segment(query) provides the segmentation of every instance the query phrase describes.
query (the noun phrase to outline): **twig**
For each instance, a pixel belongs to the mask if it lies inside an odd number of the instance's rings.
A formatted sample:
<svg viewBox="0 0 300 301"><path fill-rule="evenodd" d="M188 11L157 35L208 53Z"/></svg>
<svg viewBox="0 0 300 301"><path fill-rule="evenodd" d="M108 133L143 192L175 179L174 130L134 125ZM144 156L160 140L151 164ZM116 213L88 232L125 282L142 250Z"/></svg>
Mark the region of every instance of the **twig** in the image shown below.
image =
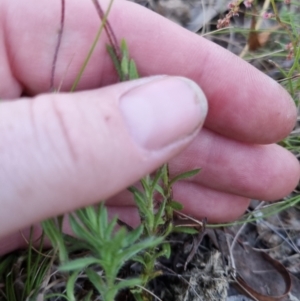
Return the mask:
<svg viewBox="0 0 300 301"><path fill-rule="evenodd" d="M184 265L184 270L186 271L187 266L189 262L193 259L201 243L206 232L205 230L205 226L207 222L207 219L204 219L202 223L203 224L202 228L196 236L193 236L193 244L192 249L188 256Z"/></svg>
<svg viewBox="0 0 300 301"><path fill-rule="evenodd" d="M253 30L253 31L257 31L261 26L263 18L264 13L266 12L270 4L270 1L272 0L265 0L263 7L260 13L260 18L256 24L254 29ZM240 53L239 57L243 58L247 53L249 49L249 44L247 43L241 53Z"/></svg>
<svg viewBox="0 0 300 301"><path fill-rule="evenodd" d="M116 37L112 28L106 16L105 15L103 10L98 0L92 0L95 6L99 16L102 21L105 22L105 26L104 28L109 40L109 42L115 53L120 62L121 62L121 53Z"/></svg>
<svg viewBox="0 0 300 301"><path fill-rule="evenodd" d="M236 268L235 261L233 255L233 250L238 239L238 238L241 234L247 224L247 220L250 220L251 218L251 214L246 220L244 224L242 224L242 225L237 232L230 246L227 234L226 236L226 240L228 247L229 254L230 260L230 264L233 271L233 278L237 277L236 276ZM254 211L261 208L264 204L264 202L261 202L255 209Z"/></svg>
<svg viewBox="0 0 300 301"><path fill-rule="evenodd" d="M103 16L102 21L92 45L82 66L78 74L75 79L70 91L73 92L76 88L79 82L88 63L97 44L101 34L103 30L103 28L106 28L106 24L109 12L110 12L112 6L113 0L109 1L109 5L104 15ZM91 0L95 3L96 0Z"/></svg>
<svg viewBox="0 0 300 301"><path fill-rule="evenodd" d="M159 301L162 301L162 299L161 299L156 295L146 288L140 285L136 285L137 287L143 290L154 297L156 299Z"/></svg>
<svg viewBox="0 0 300 301"><path fill-rule="evenodd" d="M231 255L233 252L233 250L237 241L238 238L247 224L246 220L244 224L240 227L233 240L229 250ZM255 208L254 212L262 207L265 203L266 202L262 202ZM249 219L251 218L251 214L248 218Z"/></svg>
<svg viewBox="0 0 300 301"><path fill-rule="evenodd" d="M284 227L281 221L277 215L277 218L279 221L281 225L283 230L285 231L288 238L285 237L269 223L263 220L260 222L267 227L277 235L293 249L296 253L300 254L300 252L299 248L295 244L289 234Z"/></svg>
<svg viewBox="0 0 300 301"><path fill-rule="evenodd" d="M174 211L177 215L185 218L192 221L197 225L201 227L203 227L203 222L200 221L196 219L192 218L192 217L185 214L184 213L174 209Z"/></svg>

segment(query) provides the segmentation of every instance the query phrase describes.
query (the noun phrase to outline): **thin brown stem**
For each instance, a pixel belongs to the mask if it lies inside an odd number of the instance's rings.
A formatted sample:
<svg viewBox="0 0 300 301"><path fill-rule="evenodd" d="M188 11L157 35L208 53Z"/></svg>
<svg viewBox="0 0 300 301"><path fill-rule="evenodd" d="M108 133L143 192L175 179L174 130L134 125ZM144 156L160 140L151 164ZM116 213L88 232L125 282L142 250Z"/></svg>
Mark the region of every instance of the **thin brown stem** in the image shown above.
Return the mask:
<svg viewBox="0 0 300 301"><path fill-rule="evenodd" d="M115 53L115 54L119 61L121 61L121 53L120 48L117 41L116 37L112 28L107 18L105 21L105 15L103 10L98 0L92 0L94 4L98 14L101 20L105 22L105 24L104 28L109 40L109 42Z"/></svg>

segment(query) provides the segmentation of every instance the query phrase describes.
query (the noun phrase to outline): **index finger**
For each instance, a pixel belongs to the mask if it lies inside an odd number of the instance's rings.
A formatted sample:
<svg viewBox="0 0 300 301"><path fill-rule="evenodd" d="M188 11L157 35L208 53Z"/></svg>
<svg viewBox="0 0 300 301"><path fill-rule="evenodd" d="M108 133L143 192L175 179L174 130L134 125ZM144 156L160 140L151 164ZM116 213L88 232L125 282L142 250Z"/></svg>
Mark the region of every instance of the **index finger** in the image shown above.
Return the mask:
<svg viewBox="0 0 300 301"><path fill-rule="evenodd" d="M117 39L126 38L132 56L135 60L141 75L165 74L186 76L199 84L209 100L209 111L205 126L214 131L231 138L250 143L270 143L278 141L287 135L293 127L296 116L296 111L292 100L285 90L274 81L261 73L247 63L227 51L205 39L187 31L158 15L130 2L122 0L116 0L109 18ZM29 94L36 94L49 91L52 64L60 26L60 1L34 0L23 1L13 0L3 0L0 9L2 24L2 36L0 48L1 65L4 66L0 74L0 82L4 83L0 88L0 97L16 97L23 91ZM69 90L90 48L99 26L99 18L91 1L66 0L65 25L56 65L55 82L57 88L62 82L62 90ZM77 89L89 89L113 83L117 78L111 61L106 51L107 38L103 34ZM109 1L100 1L104 8Z"/></svg>

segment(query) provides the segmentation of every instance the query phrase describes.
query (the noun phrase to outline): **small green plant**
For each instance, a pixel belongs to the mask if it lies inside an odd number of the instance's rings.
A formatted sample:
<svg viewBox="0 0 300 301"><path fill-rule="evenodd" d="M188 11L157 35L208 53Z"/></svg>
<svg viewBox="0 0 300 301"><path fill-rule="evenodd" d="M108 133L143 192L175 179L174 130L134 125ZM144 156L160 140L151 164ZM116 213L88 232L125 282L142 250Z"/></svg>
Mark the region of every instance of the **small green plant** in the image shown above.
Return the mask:
<svg viewBox="0 0 300 301"><path fill-rule="evenodd" d="M169 243L164 240L172 231L195 233L195 230L184 227L174 227L173 222L173 210L183 208L180 204L171 199L171 186L179 180L196 174L199 170L185 173L171 180L168 179L167 165L159 169L154 177L147 176L141 180L143 189L139 190L133 186L128 189L133 193L141 218L141 225L133 230L129 231L123 226L116 230L117 218L108 221L107 211L103 202L96 206L92 206L78 210L69 216L70 224L75 237L63 234L61 226L62 222L61 218L46 220L42 225L46 234L57 249L62 264L59 271L69 273L66 292L68 300L77 300L75 294L75 283L79 276L84 274L105 301L113 301L121 289L130 288L137 300L142 300L148 294L140 287L146 287L149 281L162 273L155 268L156 260L163 256L169 258L171 251ZM136 262L142 265L142 273L136 277L125 279L120 279L119 272L129 262ZM68 253L74 253L74 251L87 252L88 255L70 259ZM161 195L163 199L158 203L154 200L157 193Z"/></svg>
<svg viewBox="0 0 300 301"><path fill-rule="evenodd" d="M78 258L67 261L61 265L60 271L69 272L70 274L67 286L67 296L69 300L77 300L74 294L75 290L75 281L80 273L85 272L88 278L105 301L113 301L120 289L127 287L131 287L141 283L140 278L132 278L120 280L118 278L119 271L125 263L138 253L150 247L153 248L159 244L162 240L153 236L141 240L141 235L143 232L143 225L129 232L123 226L116 231L117 217L108 222L107 210L102 202L101 204L95 207L89 207L81 209L70 215L70 224L74 233L76 240L80 243L77 247L82 250L83 246L85 250L88 250L88 256ZM64 253L66 246L60 246L58 251ZM49 227L44 227L47 236ZM61 231L58 235L63 238ZM54 243L59 239L56 239L52 242Z"/></svg>
<svg viewBox="0 0 300 301"><path fill-rule="evenodd" d="M149 248L139 255L135 256L134 260L139 262L143 267L141 275L142 285L145 286L153 279L163 273L155 268L157 261L160 257L164 257L169 258L171 254L171 248L166 239L168 235L175 231L180 232L198 233L195 229L182 226L183 227L175 227L173 220L174 210L180 210L184 207L179 203L173 200L172 193L172 185L182 179L193 176L199 172L199 170L195 170L184 173L176 177L172 180L169 179L168 166L164 164L156 173L154 177L147 176L140 181L142 185L141 191L134 187L130 187L129 190L133 193L135 201L136 202L141 220L141 224L144 225L144 231L143 236L148 237L153 235L162 239L162 242L158 248ZM137 300L144 300L142 296L147 295L146 291L140 289L132 290ZM159 196L160 201L155 201L156 196Z"/></svg>

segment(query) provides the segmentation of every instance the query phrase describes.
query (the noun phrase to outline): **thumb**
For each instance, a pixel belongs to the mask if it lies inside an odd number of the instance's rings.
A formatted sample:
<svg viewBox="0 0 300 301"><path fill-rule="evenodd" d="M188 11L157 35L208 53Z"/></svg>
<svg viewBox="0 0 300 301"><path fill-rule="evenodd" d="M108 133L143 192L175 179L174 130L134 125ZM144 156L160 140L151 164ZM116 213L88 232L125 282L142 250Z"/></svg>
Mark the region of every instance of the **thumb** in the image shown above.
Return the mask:
<svg viewBox="0 0 300 301"><path fill-rule="evenodd" d="M14 102L2 102L0 112L0 164L1 168L0 179L0 206L0 238L24 227L49 217L67 212L80 207L92 204L112 196L157 168L188 145L197 134L204 121L207 111L206 99L199 87L192 81L178 77L159 76L115 85L96 90L74 93L44 94L32 99L24 98Z"/></svg>

